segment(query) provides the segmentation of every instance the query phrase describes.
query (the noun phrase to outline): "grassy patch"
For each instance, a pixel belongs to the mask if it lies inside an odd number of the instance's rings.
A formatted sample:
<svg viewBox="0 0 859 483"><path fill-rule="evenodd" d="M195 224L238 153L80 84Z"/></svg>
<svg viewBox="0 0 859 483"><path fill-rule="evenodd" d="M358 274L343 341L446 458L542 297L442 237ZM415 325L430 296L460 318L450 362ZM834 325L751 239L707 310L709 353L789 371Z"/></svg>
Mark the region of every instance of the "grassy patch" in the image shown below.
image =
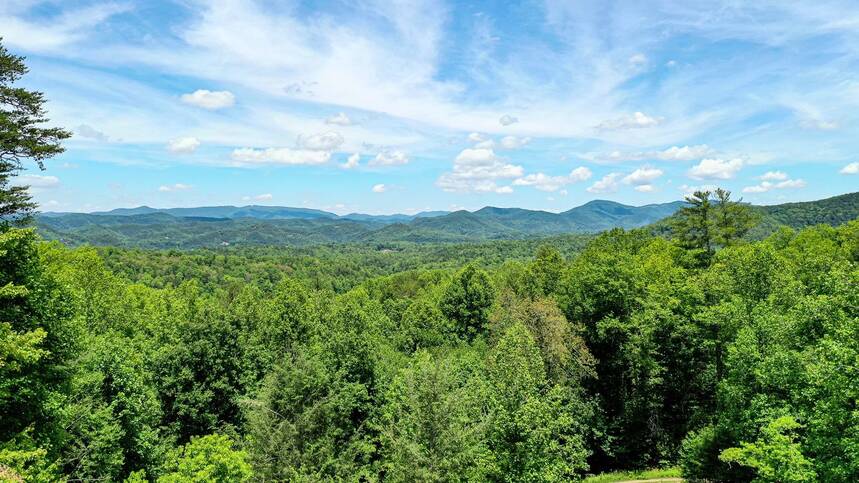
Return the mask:
<svg viewBox="0 0 859 483"><path fill-rule="evenodd" d="M679 478L681 475L680 469L676 467L671 468L653 469L643 470L605 473L598 475L588 477L583 480L586 483L608 483L633 480L642 480L664 478Z"/></svg>

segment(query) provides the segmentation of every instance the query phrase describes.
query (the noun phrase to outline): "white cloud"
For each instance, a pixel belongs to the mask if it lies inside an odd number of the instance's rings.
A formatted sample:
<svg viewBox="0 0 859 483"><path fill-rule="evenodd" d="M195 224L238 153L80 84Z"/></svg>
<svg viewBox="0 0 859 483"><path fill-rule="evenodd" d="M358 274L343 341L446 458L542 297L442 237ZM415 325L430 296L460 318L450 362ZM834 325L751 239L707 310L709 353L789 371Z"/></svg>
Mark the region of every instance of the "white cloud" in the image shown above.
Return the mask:
<svg viewBox="0 0 859 483"><path fill-rule="evenodd" d="M383 151L378 153L374 159L369 162L369 166L390 166L403 165L409 163L409 157L405 152L397 150L392 151Z"/></svg>
<svg viewBox="0 0 859 483"><path fill-rule="evenodd" d="M475 148L488 149L494 149L496 144L494 140L492 139L486 139L486 140L478 142L474 145Z"/></svg>
<svg viewBox="0 0 859 483"><path fill-rule="evenodd" d="M640 112L635 112L633 114L610 120L605 121L597 126L598 129L609 130L622 130L627 129L650 128L658 125L664 120L661 118L653 117Z"/></svg>
<svg viewBox="0 0 859 483"><path fill-rule="evenodd" d="M553 192L558 190L569 184L586 180L590 178L592 174L588 168L584 167L578 167L570 172L568 176L549 176L542 173L533 173L523 177L514 180L512 185L521 186L533 186L540 191Z"/></svg>
<svg viewBox="0 0 859 483"><path fill-rule="evenodd" d="M760 180L767 181L779 181L788 179L788 175L786 173L779 171L770 171L759 177Z"/></svg>
<svg viewBox="0 0 859 483"><path fill-rule="evenodd" d="M32 51L48 51L65 48L82 40L98 25L113 16L132 9L130 4L115 2L79 7L73 7L57 15L50 15L48 20L43 22L26 20L24 15L17 17L4 15L7 8L14 13L17 7L26 11L29 6L34 6L36 2L28 1L6 1L0 3L0 30L3 34L4 43Z"/></svg>
<svg viewBox="0 0 859 483"><path fill-rule="evenodd" d="M624 152L617 150L606 153L585 153L580 157L596 162L610 163L628 161L656 160L669 161L689 161L696 160L715 153L715 151L706 144L687 146L672 146L663 150L655 151Z"/></svg>
<svg viewBox="0 0 859 483"><path fill-rule="evenodd" d="M642 184L644 185L639 185L634 188L635 190L640 192L649 193L655 191L655 187L651 184Z"/></svg>
<svg viewBox="0 0 859 483"><path fill-rule="evenodd" d="M337 114L326 119L324 123L331 125L345 126L349 126L353 124L351 120L343 111Z"/></svg>
<svg viewBox="0 0 859 483"><path fill-rule="evenodd" d="M262 202L266 201L270 201L273 199L273 195L270 193L263 193L265 194L261 194L253 196L246 196L242 197L243 202L244 201L258 201Z"/></svg>
<svg viewBox="0 0 859 483"><path fill-rule="evenodd" d="M480 193L493 192L502 194L511 193L513 188L507 186L500 186L495 182L500 179L509 179L518 178L523 175L523 167L507 163L497 156L492 149L482 148L468 148L462 150L454 161L453 170L442 174L435 184L444 191L453 192L476 192Z"/></svg>
<svg viewBox="0 0 859 483"><path fill-rule="evenodd" d="M346 162L340 166L344 169L350 169L357 168L359 165L360 157L360 153L354 153L349 156Z"/></svg>
<svg viewBox="0 0 859 483"><path fill-rule="evenodd" d="M648 60L646 55L642 54L643 53L639 53L634 55L629 58L629 63L633 65L634 66L641 66L647 63Z"/></svg>
<svg viewBox="0 0 859 483"><path fill-rule="evenodd" d="M184 137L172 140L168 143L167 148L171 153L180 154L189 154L195 152L201 143L196 137Z"/></svg>
<svg viewBox="0 0 859 483"><path fill-rule="evenodd" d="M588 188L587 191L593 193L608 193L617 191L618 187L618 180L623 174L614 172L608 174Z"/></svg>
<svg viewBox="0 0 859 483"><path fill-rule="evenodd" d="M486 141L488 139L484 134L477 132L473 132L468 135L468 141L477 143L480 142Z"/></svg>
<svg viewBox="0 0 859 483"><path fill-rule="evenodd" d="M302 148L317 151L335 151L343 144L344 140L342 136L338 133L333 131L327 131L329 132L320 133L305 137L299 136L297 144Z"/></svg>
<svg viewBox="0 0 859 483"><path fill-rule="evenodd" d="M672 146L660 152L656 153L656 157L661 160L672 161L691 161L697 159L699 159L712 153L713 151L707 144L701 144L703 145L687 146Z"/></svg>
<svg viewBox="0 0 859 483"><path fill-rule="evenodd" d="M624 183L636 186L649 185L653 181L663 175L663 170L649 166L642 166L623 178Z"/></svg>
<svg viewBox="0 0 859 483"><path fill-rule="evenodd" d="M859 174L859 162L853 162L843 167L839 172L840 174L851 175Z"/></svg>
<svg viewBox="0 0 859 483"><path fill-rule="evenodd" d="M210 110L216 110L232 106L235 102L235 97L230 91L211 91L203 89L199 89L189 94L182 94L181 99L184 103Z"/></svg>
<svg viewBox="0 0 859 483"><path fill-rule="evenodd" d="M283 165L316 165L323 164L329 161L331 154L326 151L297 150L286 148L269 148L265 149L243 148L233 150L231 157L234 165L240 166L274 164Z"/></svg>
<svg viewBox="0 0 859 483"><path fill-rule="evenodd" d="M506 115L502 115L499 119L499 123L503 126L508 126L513 124L519 122L518 118L510 115L504 114Z"/></svg>
<svg viewBox="0 0 859 483"><path fill-rule="evenodd" d="M702 159L700 163L690 169L687 174L690 178L698 180L725 180L732 179L741 168L743 167L744 163L742 159L736 158L728 160L715 158Z"/></svg>
<svg viewBox="0 0 859 483"><path fill-rule="evenodd" d="M500 144L503 149L511 150L518 149L526 145L531 141L530 137L505 136L501 139Z"/></svg>
<svg viewBox="0 0 859 483"><path fill-rule="evenodd" d="M386 192L387 188L385 184L377 184L372 187L372 192L377 193L381 193Z"/></svg>
<svg viewBox="0 0 859 483"><path fill-rule="evenodd" d="M44 175L25 174L13 178L15 184L30 186L31 188L44 189L57 188L60 184L60 180L56 176Z"/></svg>
<svg viewBox="0 0 859 483"><path fill-rule="evenodd" d="M759 185L743 187L742 192L744 193L764 193L772 190L781 189L797 189L805 187L807 184L803 179L787 179L786 180L775 183L768 181L762 181Z"/></svg>
<svg viewBox="0 0 859 483"><path fill-rule="evenodd" d="M75 133L79 136L85 138L105 142L109 140L109 137L104 133L98 130L87 124L81 124L75 129Z"/></svg>
<svg viewBox="0 0 859 483"><path fill-rule="evenodd" d="M172 185L161 185L158 189L158 191L163 192L169 192L186 191L192 189L191 185L181 183L177 183Z"/></svg>

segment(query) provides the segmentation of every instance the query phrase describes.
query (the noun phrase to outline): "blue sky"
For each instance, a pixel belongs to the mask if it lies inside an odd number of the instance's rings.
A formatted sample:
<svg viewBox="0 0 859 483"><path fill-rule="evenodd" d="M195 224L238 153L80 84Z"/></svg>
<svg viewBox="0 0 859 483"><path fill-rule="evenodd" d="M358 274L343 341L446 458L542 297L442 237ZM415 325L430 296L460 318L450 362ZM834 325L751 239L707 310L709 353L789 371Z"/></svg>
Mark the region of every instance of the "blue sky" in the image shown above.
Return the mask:
<svg viewBox="0 0 859 483"><path fill-rule="evenodd" d="M450 2L411 0L302 2L233 0L124 1L6 0L0 3L0 32L8 49L26 57L31 70L22 83L46 93L53 122L76 132L63 155L49 162L45 172L31 169L23 176L45 211L89 211L142 205L161 207L249 203L313 207L339 212L386 213L505 206L562 211L599 197L637 205L675 200L696 187L721 185L750 202L765 204L815 199L858 190L859 177L859 6L853 1L620 1Z"/></svg>

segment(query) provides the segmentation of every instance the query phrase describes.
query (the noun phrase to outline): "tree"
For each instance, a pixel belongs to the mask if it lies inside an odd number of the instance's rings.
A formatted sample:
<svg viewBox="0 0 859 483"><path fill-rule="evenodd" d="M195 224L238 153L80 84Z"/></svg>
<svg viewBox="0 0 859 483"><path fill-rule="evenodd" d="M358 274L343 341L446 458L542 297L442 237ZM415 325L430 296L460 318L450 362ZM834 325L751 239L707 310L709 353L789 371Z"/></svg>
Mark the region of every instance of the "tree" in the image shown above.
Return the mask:
<svg viewBox="0 0 859 483"><path fill-rule="evenodd" d="M731 192L718 187L714 192L706 191L697 191L685 198L688 205L679 210L672 226L675 237L684 248L697 251L702 262L706 265L712 257L717 247L730 246L745 236L755 223L755 217L750 207L740 201L731 201Z"/></svg>
<svg viewBox="0 0 859 483"><path fill-rule="evenodd" d="M23 57L12 55L0 43L0 220L3 226L27 224L36 208L36 204L31 201L26 186L10 186L10 179L23 168L22 160L29 159L35 162L40 169L44 169L43 161L64 151L60 143L72 134L60 128L46 128L41 126L48 121L44 106L46 99L42 93L12 86L28 71Z"/></svg>
<svg viewBox="0 0 859 483"><path fill-rule="evenodd" d="M33 436L39 443L58 439L57 413L68 390L71 370L69 366L77 350L78 332L71 320L71 309L67 294L41 263L34 233L30 230L11 229L0 233L0 442L10 440L31 427L35 430Z"/></svg>
<svg viewBox="0 0 859 483"><path fill-rule="evenodd" d="M717 203L713 220L714 228L714 242L719 245L724 247L732 245L744 237L756 222L756 217L752 210L747 204L743 204L742 200L734 201L730 200L731 192L718 187L714 192Z"/></svg>
<svg viewBox="0 0 859 483"><path fill-rule="evenodd" d="M543 244L537 250L535 257L530 266L541 290L544 295L550 295L555 292L565 266L565 262L559 251L551 245Z"/></svg>
<svg viewBox="0 0 859 483"><path fill-rule="evenodd" d="M803 427L790 416L783 416L770 422L761 429L761 435L758 440L753 443L744 443L739 447L735 447L724 450L719 457L722 461L736 463L756 469L757 474L754 483L798 482L815 481L816 477L812 462L805 458L801 451L800 445L796 441L795 431Z"/></svg>
<svg viewBox="0 0 859 483"><path fill-rule="evenodd" d="M214 434L201 437L192 438L190 442L177 451L168 466L171 471L158 479L158 483L193 483L200 482L207 483L238 482L249 481L253 475L251 467L247 460L247 454L243 451L233 449L233 441L227 436Z"/></svg>
<svg viewBox="0 0 859 483"><path fill-rule="evenodd" d="M483 331L488 320L490 307L493 301L494 293L488 275L482 270L470 263L459 271L450 282L444 292L440 303L440 307L443 314L456 324L455 330L460 336L470 340Z"/></svg>
<svg viewBox="0 0 859 483"><path fill-rule="evenodd" d="M712 227L712 207L710 191L696 191L691 195L684 198L689 205L678 210L677 218L672 229L683 247L690 249L695 249L703 251L704 256L708 258L712 255L713 250Z"/></svg>
<svg viewBox="0 0 859 483"><path fill-rule="evenodd" d="M439 482L459 478L470 481L485 481L498 471L486 436L491 422L486 406L489 396L482 361L467 351L453 353L444 358L434 357L427 351L421 349L413 357L408 367L402 369L387 389L385 405L381 409L381 438L386 481L406 481Z"/></svg>

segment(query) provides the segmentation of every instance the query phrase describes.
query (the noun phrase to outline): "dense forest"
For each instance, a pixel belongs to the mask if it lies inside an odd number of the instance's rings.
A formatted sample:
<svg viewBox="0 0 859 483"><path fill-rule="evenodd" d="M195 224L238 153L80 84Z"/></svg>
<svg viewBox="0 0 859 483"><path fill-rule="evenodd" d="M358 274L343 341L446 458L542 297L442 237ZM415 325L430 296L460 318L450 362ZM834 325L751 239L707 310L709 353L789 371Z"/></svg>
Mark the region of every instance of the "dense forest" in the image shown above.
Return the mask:
<svg viewBox="0 0 859 483"><path fill-rule="evenodd" d="M687 479L772 482L859 481L859 218L837 226L822 224L798 230L783 226L759 242L749 238L762 216L724 191L694 193L661 230L616 228L596 235L452 245L326 245L298 248L264 247L235 250L166 251L66 245L41 239L31 225L35 207L26 190L10 183L28 159L38 163L61 152L66 130L40 127L45 118L42 95L11 86L26 70L22 60L0 49L0 126L0 404L0 480L17 481L221 482L228 481L569 481L605 471L677 466Z"/></svg>
<svg viewBox="0 0 859 483"><path fill-rule="evenodd" d="M430 253L414 253L416 268L375 276L359 270L337 273L338 259L318 258L319 267L288 271L260 252L257 269L280 274L271 284L262 275L246 282L213 256L187 254L66 248L55 243L39 243L30 230L9 229L2 236L4 303L2 422L2 463L31 478L199 480L201 473L217 480L316 481L324 479L449 480L563 481L603 470L681 464L686 476L742 481L853 481L857 476L857 358L859 354L859 220L837 228L819 226L796 232L785 228L762 242L730 244L711 253L641 231L616 230L599 235L567 257L545 244L530 257L481 268L477 262L454 268L422 268L418 260ZM380 273L392 272L384 260L355 256L365 270ZM148 263L121 263L129 273L107 268L119 260L145 259ZM162 280L165 272L188 273L183 282ZM235 262L251 264L255 254L247 253ZM207 278L194 275L204 267L212 271ZM318 284L317 271L334 283Z"/></svg>

